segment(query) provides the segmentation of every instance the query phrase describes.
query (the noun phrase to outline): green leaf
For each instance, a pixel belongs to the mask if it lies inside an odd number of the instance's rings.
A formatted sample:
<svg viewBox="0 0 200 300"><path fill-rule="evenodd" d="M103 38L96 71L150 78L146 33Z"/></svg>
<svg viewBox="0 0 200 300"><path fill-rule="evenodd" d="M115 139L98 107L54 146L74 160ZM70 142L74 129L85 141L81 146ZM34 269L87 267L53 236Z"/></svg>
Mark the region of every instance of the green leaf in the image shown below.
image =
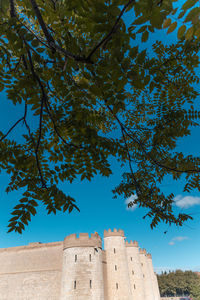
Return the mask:
<svg viewBox="0 0 200 300"><path fill-rule="evenodd" d="M187 31L185 35L186 40L188 40L192 38L193 37L194 29L193 27L190 27Z"/></svg>
<svg viewBox="0 0 200 300"><path fill-rule="evenodd" d="M179 14L178 19L182 18L184 15L185 15L186 11L183 11Z"/></svg>
<svg viewBox="0 0 200 300"><path fill-rule="evenodd" d="M191 10L190 11L186 17L184 21L185 22L190 22L190 21L194 24L198 23L199 25L199 20L200 8L198 7L196 7Z"/></svg>
<svg viewBox="0 0 200 300"><path fill-rule="evenodd" d="M144 62L146 55L146 50L141 51L138 55L137 60L137 62L140 64L144 63Z"/></svg>
<svg viewBox="0 0 200 300"><path fill-rule="evenodd" d="M142 35L142 39L141 37L142 42L146 42L147 41L149 36L149 32L147 31L145 31Z"/></svg>
<svg viewBox="0 0 200 300"><path fill-rule="evenodd" d="M177 35L180 40L182 37L183 37L186 30L186 26L184 25L182 25L178 30L178 34Z"/></svg>
<svg viewBox="0 0 200 300"><path fill-rule="evenodd" d="M132 24L137 25L143 24L147 22L148 20L147 16L141 16L135 20Z"/></svg>
<svg viewBox="0 0 200 300"><path fill-rule="evenodd" d="M3 91L4 87L4 85L0 83L0 92Z"/></svg>
<svg viewBox="0 0 200 300"><path fill-rule="evenodd" d="M137 45L136 47L132 47L130 51L129 50L129 55L131 58L135 58L136 57L138 53L138 48L139 48Z"/></svg>
<svg viewBox="0 0 200 300"><path fill-rule="evenodd" d="M145 31L147 27L147 25L143 25L145 26L141 26L141 27L137 32L137 33L141 33Z"/></svg>
<svg viewBox="0 0 200 300"><path fill-rule="evenodd" d="M73 206L70 206L68 211L70 212L68 213L71 213L73 209Z"/></svg>
<svg viewBox="0 0 200 300"><path fill-rule="evenodd" d="M167 33L168 34L172 32L176 29L177 25L177 22L173 22L169 27Z"/></svg>
<svg viewBox="0 0 200 300"><path fill-rule="evenodd" d="M164 22L163 23L163 28L165 28L169 27L171 23L171 19L169 17L167 20L166 18Z"/></svg>
<svg viewBox="0 0 200 300"><path fill-rule="evenodd" d="M195 36L198 38L200 38L200 28L198 28L195 32Z"/></svg>
<svg viewBox="0 0 200 300"><path fill-rule="evenodd" d="M41 53L45 51L45 49L41 47L39 48L37 48L37 52Z"/></svg>
<svg viewBox="0 0 200 300"><path fill-rule="evenodd" d="M154 27L160 29L162 28L163 20L164 17L163 16L160 11L156 11L151 17L150 20L150 24Z"/></svg>
<svg viewBox="0 0 200 300"><path fill-rule="evenodd" d="M182 9L185 10L189 9L190 8L195 5L198 1L199 0L188 0L182 5Z"/></svg>
<svg viewBox="0 0 200 300"><path fill-rule="evenodd" d="M39 42L37 39L34 39L31 43L32 46L34 47L38 47L40 43Z"/></svg>

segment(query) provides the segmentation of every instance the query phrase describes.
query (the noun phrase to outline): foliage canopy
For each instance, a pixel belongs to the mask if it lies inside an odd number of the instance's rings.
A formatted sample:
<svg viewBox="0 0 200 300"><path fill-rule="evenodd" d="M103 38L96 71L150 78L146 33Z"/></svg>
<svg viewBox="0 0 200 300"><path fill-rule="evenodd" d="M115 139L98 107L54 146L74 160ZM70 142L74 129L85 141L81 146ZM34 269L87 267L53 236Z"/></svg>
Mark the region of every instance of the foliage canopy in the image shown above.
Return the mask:
<svg viewBox="0 0 200 300"><path fill-rule="evenodd" d="M200 298L200 278L195 272L189 271L185 271L177 270L174 272L164 273L160 275L158 275L158 281L161 297L185 296L190 296L194 300L199 300Z"/></svg>
<svg viewBox="0 0 200 300"><path fill-rule="evenodd" d="M5 91L9 100L23 109L21 119L14 121L9 131L0 131L0 168L10 173L10 182L7 188L7 192L23 188L23 196L15 207L9 225L9 231L21 232L36 213L36 208L40 202L46 206L48 213L54 213L58 210L71 211L78 208L73 198L63 193L58 187L59 181L73 182L77 177L90 180L97 173L108 177L112 172L109 161L112 156L129 166L129 171L123 174L122 180L113 193L127 197L137 193L136 203L149 209L147 214L152 220L152 228L162 221L171 224L181 225L186 220L191 217L182 213L175 215L173 208L173 194L165 195L159 186L167 174L176 180L182 178L186 180L184 190L199 189L199 170L200 159L191 155L187 156L176 152L177 139L190 134L191 126L195 126L195 112L191 110L189 117L187 109L194 101L198 94L194 88L194 84L200 83L194 69L200 64L198 55L200 30L196 19L200 9L196 5L197 1L187 0L178 12L171 0L148 1L122 0L76 0L72 1L58 0L0 0L0 91ZM138 36L144 44L154 31L163 28L168 28L168 34L178 26L172 19L177 14L184 22L190 24L190 29L183 24L178 31L179 43L166 46L158 41L153 45L151 56L139 47ZM24 129L23 139L13 140L10 134L21 123ZM124 20L127 12L131 14L132 22L129 26Z"/></svg>

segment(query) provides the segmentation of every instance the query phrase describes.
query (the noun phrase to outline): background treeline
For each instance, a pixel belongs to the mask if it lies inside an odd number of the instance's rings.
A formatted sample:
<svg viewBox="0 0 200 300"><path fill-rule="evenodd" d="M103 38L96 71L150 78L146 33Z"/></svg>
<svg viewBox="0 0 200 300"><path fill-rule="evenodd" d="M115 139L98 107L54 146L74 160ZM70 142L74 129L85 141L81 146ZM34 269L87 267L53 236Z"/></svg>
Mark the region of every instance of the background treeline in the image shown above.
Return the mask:
<svg viewBox="0 0 200 300"><path fill-rule="evenodd" d="M160 292L161 297L183 296L189 296L194 300L200 300L200 276L195 273L191 271L187 271L175 270L177 271L169 272L170 273L165 272L160 275L158 275L158 281Z"/></svg>

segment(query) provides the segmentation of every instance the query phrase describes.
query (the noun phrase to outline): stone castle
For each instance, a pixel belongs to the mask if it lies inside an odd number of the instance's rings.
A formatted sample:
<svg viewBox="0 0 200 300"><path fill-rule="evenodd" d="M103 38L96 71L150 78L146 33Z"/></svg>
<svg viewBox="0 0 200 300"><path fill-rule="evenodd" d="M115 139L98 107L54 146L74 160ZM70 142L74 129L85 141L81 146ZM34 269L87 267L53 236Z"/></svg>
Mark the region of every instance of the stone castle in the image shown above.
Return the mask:
<svg viewBox="0 0 200 300"><path fill-rule="evenodd" d="M128 243L125 239L123 230L104 231L104 250L102 250L102 241L98 233L91 234L91 238L87 233L80 233L78 238L75 234L68 235L62 242L44 243L31 243L27 246L22 246L10 248L4 248L0 249L0 300L160 300L157 279L153 269L151 255L146 253L146 249L139 249L137 241Z"/></svg>

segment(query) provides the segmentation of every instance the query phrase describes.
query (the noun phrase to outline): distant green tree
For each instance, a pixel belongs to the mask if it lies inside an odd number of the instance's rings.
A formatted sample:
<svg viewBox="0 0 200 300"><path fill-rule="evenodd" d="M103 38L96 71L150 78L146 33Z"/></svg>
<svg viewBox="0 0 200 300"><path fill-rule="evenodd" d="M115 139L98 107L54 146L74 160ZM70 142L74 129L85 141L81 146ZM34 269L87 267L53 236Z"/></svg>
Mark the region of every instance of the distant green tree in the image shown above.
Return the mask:
<svg viewBox="0 0 200 300"><path fill-rule="evenodd" d="M200 278L198 283L194 282L192 286L191 287L190 292L190 296L191 296L193 300L200 300Z"/></svg>
<svg viewBox="0 0 200 300"><path fill-rule="evenodd" d="M160 291L161 296L165 296L169 297L174 296L191 296L194 300L198 300L199 295L200 279L198 275L195 272L189 271L176 270L175 272L171 272L167 274L164 274L158 275L158 283Z"/></svg>
<svg viewBox="0 0 200 300"><path fill-rule="evenodd" d="M21 232L36 213L36 207L42 202L50 214L59 210L71 212L74 208L78 209L74 199L70 195L66 195L57 187L60 181L72 182L77 178L91 180L95 174L100 173L103 177L112 174L109 158L114 157L122 164L126 164L130 169L123 174L122 182L114 189L114 194L126 197L136 194L137 198L130 206L136 203L148 209L147 216L152 219L152 229L161 221L171 224L181 225L186 220L191 217L183 213L176 215L173 210L173 194L165 195L159 185L169 174L174 180L185 179L184 191L199 188L200 159L191 155L186 156L181 152L176 152L177 140L190 134L191 127L197 125L194 120L198 117L192 105L198 94L193 85L200 82L195 70L199 63L199 27L196 20L198 13L195 7L197 1L187 0L180 8L180 15L172 0L140 0L75 0L71 1L61 0L0 0L0 91L5 91L8 99L15 105L21 105L22 114L7 130L3 129L0 134L0 168L10 174L10 182L6 192L23 189L23 196L15 207L9 225L9 231ZM168 28L168 34L177 28L177 23L171 21L176 13L183 21L192 23L189 30L182 26L178 31L179 43L167 46L158 41L153 45L151 58L147 54L147 50L141 50L138 46L138 35L144 44L156 29ZM11 133L19 124L23 124L24 132L22 139L13 139ZM129 26L124 20L127 12L131 13L132 22ZM191 106L191 110L186 109Z"/></svg>

